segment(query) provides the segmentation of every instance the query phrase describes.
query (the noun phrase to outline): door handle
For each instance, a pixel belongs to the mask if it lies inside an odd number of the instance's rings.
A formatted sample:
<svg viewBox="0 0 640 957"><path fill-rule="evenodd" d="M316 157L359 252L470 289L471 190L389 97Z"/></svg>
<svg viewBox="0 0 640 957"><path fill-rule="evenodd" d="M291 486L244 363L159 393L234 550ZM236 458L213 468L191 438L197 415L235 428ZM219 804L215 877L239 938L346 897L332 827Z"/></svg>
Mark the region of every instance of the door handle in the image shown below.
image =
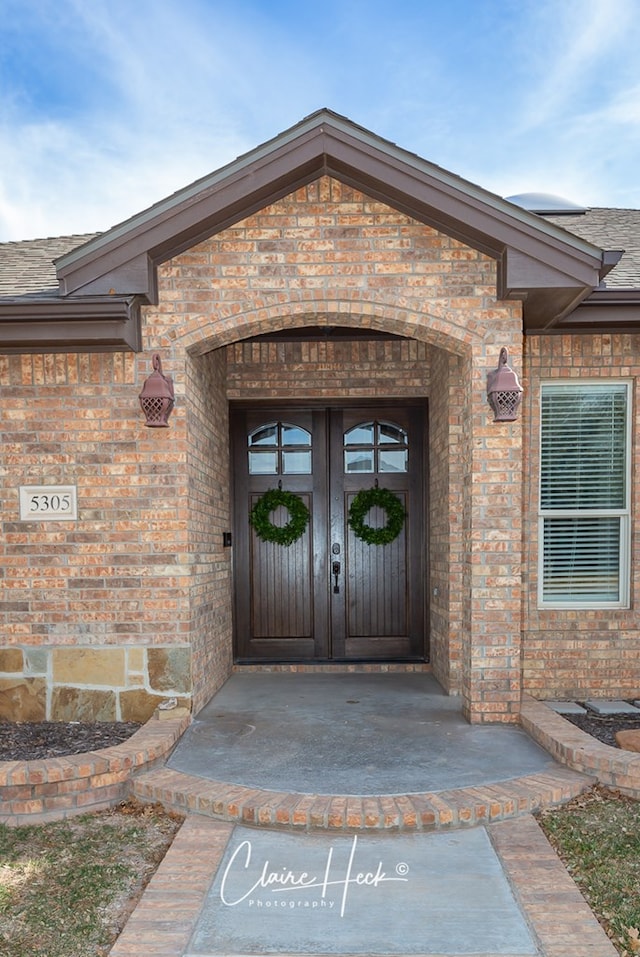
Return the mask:
<svg viewBox="0 0 640 957"><path fill-rule="evenodd" d="M332 564L332 573L334 577L334 584L333 591L335 595L340 592L338 581L341 569L341 565L339 561L334 561Z"/></svg>

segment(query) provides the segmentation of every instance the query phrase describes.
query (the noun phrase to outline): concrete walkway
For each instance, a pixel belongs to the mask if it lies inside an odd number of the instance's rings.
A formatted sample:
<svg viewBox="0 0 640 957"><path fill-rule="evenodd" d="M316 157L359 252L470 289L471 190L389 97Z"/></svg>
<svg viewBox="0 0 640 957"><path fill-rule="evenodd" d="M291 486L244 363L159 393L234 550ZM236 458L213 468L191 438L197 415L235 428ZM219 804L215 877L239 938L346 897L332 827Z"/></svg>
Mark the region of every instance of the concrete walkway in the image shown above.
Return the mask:
<svg viewBox="0 0 640 957"><path fill-rule="evenodd" d="M613 957L616 953L529 812L541 806L565 801L595 780L557 764L518 727L470 727L459 714L459 701L444 696L429 675L413 674L237 674L196 719L165 766L136 780L137 795L188 811L184 825L111 952L111 957L228 957L253 954L324 955L414 955L432 957Z"/></svg>

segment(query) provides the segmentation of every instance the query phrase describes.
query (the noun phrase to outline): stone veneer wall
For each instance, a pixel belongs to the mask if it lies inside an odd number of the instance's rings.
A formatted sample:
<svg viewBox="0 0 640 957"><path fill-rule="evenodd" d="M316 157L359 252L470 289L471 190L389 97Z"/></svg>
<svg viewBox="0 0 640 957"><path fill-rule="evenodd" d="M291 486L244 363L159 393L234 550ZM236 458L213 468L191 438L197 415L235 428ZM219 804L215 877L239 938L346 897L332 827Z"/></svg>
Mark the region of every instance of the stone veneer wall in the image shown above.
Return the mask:
<svg viewBox="0 0 640 957"><path fill-rule="evenodd" d="M179 707L190 707L190 655L188 647L85 647L16 647L0 649L0 720L27 721L129 721L145 723L158 705L175 696Z"/></svg>
<svg viewBox="0 0 640 957"><path fill-rule="evenodd" d="M640 448L636 439L640 432L640 415L637 399L637 388L640 375L640 336L633 335L529 337L526 341L526 385L524 414L529 424L529 439L524 471L525 489L524 559L527 577L523 603L523 687L534 697L579 699L598 696L624 698L637 697L640 692L640 624L637 607L640 584L640 536L632 533L631 578L631 603L629 609L539 609L537 599L538 573L538 495L540 408L540 382L552 379L610 378L615 377L635 380L632 428L632 515L637 519L640 509Z"/></svg>

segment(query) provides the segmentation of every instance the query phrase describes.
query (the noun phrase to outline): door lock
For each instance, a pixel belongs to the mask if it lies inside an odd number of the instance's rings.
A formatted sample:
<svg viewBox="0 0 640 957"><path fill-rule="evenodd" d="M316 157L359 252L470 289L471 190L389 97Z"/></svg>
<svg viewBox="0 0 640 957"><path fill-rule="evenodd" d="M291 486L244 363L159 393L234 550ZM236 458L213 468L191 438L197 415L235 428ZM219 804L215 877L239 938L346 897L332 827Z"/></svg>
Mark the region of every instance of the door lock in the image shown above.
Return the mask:
<svg viewBox="0 0 640 957"><path fill-rule="evenodd" d="M334 561L332 564L332 573L335 579L334 584L333 590L334 594L338 594L340 590L339 588L338 579L340 574L341 568L340 562Z"/></svg>

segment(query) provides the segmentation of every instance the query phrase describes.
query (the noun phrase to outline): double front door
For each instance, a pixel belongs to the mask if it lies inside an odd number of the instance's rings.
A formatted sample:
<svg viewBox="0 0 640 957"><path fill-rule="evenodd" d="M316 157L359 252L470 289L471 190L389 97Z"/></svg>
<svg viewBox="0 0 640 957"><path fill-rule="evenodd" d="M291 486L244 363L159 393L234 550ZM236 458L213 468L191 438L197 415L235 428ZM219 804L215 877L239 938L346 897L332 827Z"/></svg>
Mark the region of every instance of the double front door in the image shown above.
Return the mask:
<svg viewBox="0 0 640 957"><path fill-rule="evenodd" d="M386 406L333 407L267 406L231 408L235 523L234 534L235 650L237 661L254 662L424 660L426 654L423 448L426 413L422 405L392 405ZM285 525L294 540L287 544L277 540ZM387 529L384 543L376 543L378 529Z"/></svg>

